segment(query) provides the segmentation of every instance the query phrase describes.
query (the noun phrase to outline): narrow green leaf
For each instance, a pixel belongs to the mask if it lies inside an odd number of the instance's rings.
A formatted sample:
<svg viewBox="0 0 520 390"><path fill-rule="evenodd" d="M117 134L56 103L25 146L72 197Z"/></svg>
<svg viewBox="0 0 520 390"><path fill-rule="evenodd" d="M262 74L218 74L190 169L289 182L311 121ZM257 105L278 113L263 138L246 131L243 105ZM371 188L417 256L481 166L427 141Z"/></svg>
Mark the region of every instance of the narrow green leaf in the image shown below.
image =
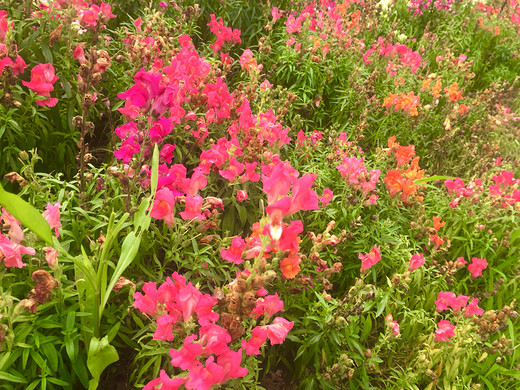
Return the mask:
<svg viewBox="0 0 520 390"><path fill-rule="evenodd" d="M0 183L0 205L3 207L12 215L28 228L36 234L49 245L52 246L52 236L49 224L47 222L43 216L38 211L38 210L17 195L8 192L4 190Z"/></svg>
<svg viewBox="0 0 520 390"><path fill-rule="evenodd" d="M27 383L27 381L23 376L23 375L15 371L18 375L14 375L4 371L0 371L0 379L3 380L16 383Z"/></svg>

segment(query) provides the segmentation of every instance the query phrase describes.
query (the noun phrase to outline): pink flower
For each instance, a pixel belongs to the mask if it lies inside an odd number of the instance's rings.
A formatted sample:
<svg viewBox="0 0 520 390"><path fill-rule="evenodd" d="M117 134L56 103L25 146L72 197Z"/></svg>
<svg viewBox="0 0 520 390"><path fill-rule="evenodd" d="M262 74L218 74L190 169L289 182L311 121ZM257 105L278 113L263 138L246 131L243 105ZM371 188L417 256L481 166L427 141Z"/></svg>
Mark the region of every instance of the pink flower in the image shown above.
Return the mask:
<svg viewBox="0 0 520 390"><path fill-rule="evenodd" d="M271 316L278 312L282 310L284 305L283 301L280 299L277 293L274 295L270 295L266 296L262 299L258 300L257 304L257 308L261 308L260 309L258 314L265 314L266 320L269 320Z"/></svg>
<svg viewBox="0 0 520 390"><path fill-rule="evenodd" d="M9 229L8 234L10 239L14 242L18 244L24 240L24 234L20 226L20 222L10 214L3 208L1 210L3 214L2 218L7 225L9 225Z"/></svg>
<svg viewBox="0 0 520 390"><path fill-rule="evenodd" d="M156 192L155 198L150 216L157 219L163 219L169 228L171 227L174 221L174 214L175 198L173 194L169 188L162 188Z"/></svg>
<svg viewBox="0 0 520 390"><path fill-rule="evenodd" d="M56 267L57 263L58 251L51 247L45 247L43 248L45 251L45 257L49 267L54 268Z"/></svg>
<svg viewBox="0 0 520 390"><path fill-rule="evenodd" d="M203 348L203 353L206 355L214 354L218 356L228 351L229 349L228 344L231 340L231 337L226 329L218 325L211 323L202 326L199 330L199 335L200 343Z"/></svg>
<svg viewBox="0 0 520 390"><path fill-rule="evenodd" d="M422 254L415 254L411 257L410 261L409 270L412 271L418 268L423 265L425 261L424 256L424 254L420 253Z"/></svg>
<svg viewBox="0 0 520 390"><path fill-rule="evenodd" d="M259 349L265 342L267 338L267 328L264 326L258 326L254 328L253 327L251 339L247 342L242 338L241 345L245 351L248 356L255 355L259 355L260 351Z"/></svg>
<svg viewBox="0 0 520 390"><path fill-rule="evenodd" d="M18 244L11 241L5 236L2 234L0 234L0 252L3 256L1 257L6 267L14 267L21 268L27 265L21 262L21 254L27 254L34 255L36 251L32 248L23 246Z"/></svg>
<svg viewBox="0 0 520 390"><path fill-rule="evenodd" d="M54 90L53 84L59 79L55 75L54 67L49 63L44 64L39 64L34 67L31 71L31 80L28 82L22 80L22 84L29 88L39 95L49 98L42 100L35 101L40 105L44 105L52 107L59 101L55 98L50 98L50 91Z"/></svg>
<svg viewBox="0 0 520 390"><path fill-rule="evenodd" d="M369 197L370 198L366 200L364 204L366 206L373 205L377 205L377 203L378 195L373 194Z"/></svg>
<svg viewBox="0 0 520 390"><path fill-rule="evenodd" d="M217 357L217 364L224 368L225 375L222 381L226 381L233 378L238 378L246 376L248 372L248 369L240 366L242 359L243 352L241 348L237 351L229 350L222 354Z"/></svg>
<svg viewBox="0 0 520 390"><path fill-rule="evenodd" d="M393 318L392 314L388 314L385 318L385 321L387 325L391 330L392 334L397 337L400 333L399 325L397 321L393 320Z"/></svg>
<svg viewBox="0 0 520 390"><path fill-rule="evenodd" d="M248 194L246 190L238 190L237 193L236 197L237 201L241 202L245 201L248 197Z"/></svg>
<svg viewBox="0 0 520 390"><path fill-rule="evenodd" d="M478 305L479 299L473 298L472 298L471 302L467 305L464 312L464 316L466 317L470 317L476 314L477 316L481 316L484 312L484 310L483 309L478 307Z"/></svg>
<svg viewBox="0 0 520 390"><path fill-rule="evenodd" d="M231 247L228 249L221 249L221 255L225 260L229 261L238 265L243 262L242 255L245 249L246 245L245 241L241 237L237 236L237 237L233 238Z"/></svg>
<svg viewBox="0 0 520 390"><path fill-rule="evenodd" d="M459 257L454 261L457 263L462 265L463 266L467 264L467 261L463 258L465 257Z"/></svg>
<svg viewBox="0 0 520 390"><path fill-rule="evenodd" d="M472 263L468 265L468 269L472 275L473 279L479 276L482 276L482 271L487 268L488 264L486 260L483 258L479 258L473 257L472 259Z"/></svg>
<svg viewBox="0 0 520 390"><path fill-rule="evenodd" d="M209 390L214 385L221 383L225 376L224 368L214 362L214 356L210 356L206 361L204 366L197 360L190 368L189 374L185 384L186 389L193 390Z"/></svg>
<svg viewBox="0 0 520 390"><path fill-rule="evenodd" d="M329 188L325 188L321 197L318 197L324 207L326 205L332 200L333 196L333 190L332 192Z"/></svg>
<svg viewBox="0 0 520 390"><path fill-rule="evenodd" d="M49 224L50 228L55 230L55 235L56 239L59 235L59 233L58 229L61 228L60 215L60 210L59 212L60 205L61 207L60 202L57 202L57 203L53 205L49 203L48 203L46 207L45 206L46 210L43 214L43 217L46 219Z"/></svg>
<svg viewBox="0 0 520 390"><path fill-rule="evenodd" d="M177 295L176 300L181 308L184 321L185 323L189 320L196 308L198 302L202 295L202 293L194 286L190 282L187 286L180 290Z"/></svg>
<svg viewBox="0 0 520 390"><path fill-rule="evenodd" d="M193 364L195 360L203 351L201 344L197 342L193 342L198 336L194 334L185 338L183 347L179 350L170 349L169 353L172 358L171 363L174 367L178 367L184 370L189 369Z"/></svg>
<svg viewBox="0 0 520 390"><path fill-rule="evenodd" d="M466 306L469 299L469 297L464 295L459 295L451 302L451 306L452 308L454 313L455 313L459 311Z"/></svg>
<svg viewBox="0 0 520 390"><path fill-rule="evenodd" d="M179 213L183 220L193 219L202 220L206 218L205 216L201 215L201 208L203 201L202 197L199 195L191 197L185 197L185 211Z"/></svg>
<svg viewBox="0 0 520 390"><path fill-rule="evenodd" d="M162 1L160 3L159 1L159 6L162 10L166 10L168 6L168 4L166 2Z"/></svg>
<svg viewBox="0 0 520 390"><path fill-rule="evenodd" d="M177 390L185 381L185 377L178 377L170 378L168 374L164 370L160 370L160 377L153 380L144 386L143 390L154 390L160 387L161 389L166 390Z"/></svg>
<svg viewBox="0 0 520 390"><path fill-rule="evenodd" d="M294 321L289 321L284 318L280 317L276 317L271 325L266 325L267 331L267 335L272 345L279 344L283 343L289 331L294 327Z"/></svg>
<svg viewBox="0 0 520 390"><path fill-rule="evenodd" d="M437 309L440 312L444 310L448 310L452 303L456 299L456 295L452 292L444 292L440 291L438 294L437 300L435 302Z"/></svg>
<svg viewBox="0 0 520 390"><path fill-rule="evenodd" d="M368 254L363 254L360 252L358 256L362 261L361 268L361 272L363 273L381 260L381 256L380 249L377 245L374 245L374 246L370 251Z"/></svg>
<svg viewBox="0 0 520 390"><path fill-rule="evenodd" d="M140 292L136 292L134 295L134 307L141 311L142 313L150 315L155 316L157 312L157 301L158 297L156 283L154 282L145 283L143 287L144 295Z"/></svg>
<svg viewBox="0 0 520 390"><path fill-rule="evenodd" d="M157 321L157 328L153 335L153 339L157 340L161 340L172 341L174 337L172 330L172 325L176 323L178 319L167 314L165 314L157 318L156 323Z"/></svg>
<svg viewBox="0 0 520 390"><path fill-rule="evenodd" d="M446 320L440 320L438 324L438 328L435 332L434 342L435 340L436 342L443 341L448 341L449 338L455 336L454 330L456 326L452 325L451 325L450 321Z"/></svg>

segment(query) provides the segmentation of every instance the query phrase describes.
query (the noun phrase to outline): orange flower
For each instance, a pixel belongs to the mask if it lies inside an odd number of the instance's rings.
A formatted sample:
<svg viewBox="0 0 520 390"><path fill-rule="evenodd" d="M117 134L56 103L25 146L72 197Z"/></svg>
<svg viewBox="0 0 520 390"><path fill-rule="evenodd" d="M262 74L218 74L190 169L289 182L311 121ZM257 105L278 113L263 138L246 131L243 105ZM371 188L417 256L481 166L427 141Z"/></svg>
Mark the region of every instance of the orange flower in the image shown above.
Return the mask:
<svg viewBox="0 0 520 390"><path fill-rule="evenodd" d="M404 179L399 170L395 169L388 171L386 176L384 180L387 185L387 187L389 191L391 197L393 197L402 189L401 182Z"/></svg>
<svg viewBox="0 0 520 390"><path fill-rule="evenodd" d="M434 216L433 219L433 226L436 231L439 231L441 227L443 227L445 224L445 222L441 222L442 217L439 216L437 217Z"/></svg>
<svg viewBox="0 0 520 390"><path fill-rule="evenodd" d="M469 111L469 107L464 104L461 104L459 108L458 109L459 114L461 115L465 114Z"/></svg>
<svg viewBox="0 0 520 390"><path fill-rule="evenodd" d="M391 136L388 140L388 147L392 149L395 146L399 146L399 143L395 142L396 138L396 136L395 135Z"/></svg>
<svg viewBox="0 0 520 390"><path fill-rule="evenodd" d="M290 254L290 255L283 259L280 264L280 268L284 276L288 279L293 279L300 271L299 263L301 263L301 259L298 255L294 254Z"/></svg>
<svg viewBox="0 0 520 390"><path fill-rule="evenodd" d="M455 81L449 88L450 89L446 89L446 94L449 98L450 102L455 102L458 100L462 99L462 91L459 91L458 89L458 85Z"/></svg>
<svg viewBox="0 0 520 390"><path fill-rule="evenodd" d="M427 79L423 81L421 91L426 91L424 90L430 89L431 85L432 78L431 80L431 78L427 78Z"/></svg>
<svg viewBox="0 0 520 390"><path fill-rule="evenodd" d="M436 249L444 243L444 240L441 239L438 235L439 234L435 234L430 236L430 244L432 241L434 245L434 249Z"/></svg>
<svg viewBox="0 0 520 390"><path fill-rule="evenodd" d="M396 103L396 109L402 109L409 112L410 116L417 116L418 114L416 107L420 105L419 104L420 96L415 96L413 90L408 94L401 93L399 99Z"/></svg>
<svg viewBox="0 0 520 390"><path fill-rule="evenodd" d="M398 94L395 94L389 93L389 96L386 98L384 98L383 106L387 109L389 109L391 106L396 104L398 100Z"/></svg>
<svg viewBox="0 0 520 390"><path fill-rule="evenodd" d="M414 145L409 145L407 146L398 146L396 152L397 166L399 167L403 165L405 163L409 161L414 157L415 151Z"/></svg>
<svg viewBox="0 0 520 390"><path fill-rule="evenodd" d="M432 89L432 94L434 98L438 98L440 97L440 93L442 89L442 82L440 77L439 77L436 82L433 88Z"/></svg>

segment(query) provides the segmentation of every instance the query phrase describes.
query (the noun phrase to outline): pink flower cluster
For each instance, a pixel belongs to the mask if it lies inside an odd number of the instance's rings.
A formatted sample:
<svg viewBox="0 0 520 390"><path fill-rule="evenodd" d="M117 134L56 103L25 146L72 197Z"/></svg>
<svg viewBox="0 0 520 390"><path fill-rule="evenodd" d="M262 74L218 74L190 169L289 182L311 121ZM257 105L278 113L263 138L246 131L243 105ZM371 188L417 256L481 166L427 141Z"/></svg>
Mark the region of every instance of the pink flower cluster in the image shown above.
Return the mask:
<svg viewBox="0 0 520 390"><path fill-rule="evenodd" d="M134 296L134 307L155 319L157 325L153 338L157 340L173 341L175 332L181 334L184 324L196 320L198 324L198 331L185 338L180 350L170 349L171 361L172 366L189 371L186 376L169 377L163 370L159 377L146 384L145 389L166 388L176 389L183 385L188 389L207 390L230 379L244 377L249 371L242 367L243 348L247 355L257 354L268 337L272 344L282 343L294 324L280 317L276 317L270 325L258 326L252 329L252 337L247 341L243 339L241 349L234 351L229 348L231 337L226 329L216 324L220 315L211 309L218 303L218 298L202 293L182 276L176 272L158 287L155 282L146 283L143 287L144 294L136 292ZM265 314L267 319L283 308L283 304L276 295L265 297L254 310L258 315Z"/></svg>
<svg viewBox="0 0 520 390"><path fill-rule="evenodd" d="M225 42L241 43L240 35L241 31L237 29L232 29L228 27L224 26L222 18L219 18L217 21L215 14L210 14L211 21L206 25L210 27L210 31L216 35L216 39L215 43L210 45L215 53L219 52Z"/></svg>
<svg viewBox="0 0 520 390"><path fill-rule="evenodd" d="M465 307L464 316L469 317L473 316L475 313L479 316L483 314L484 310L478 307L479 299L473 298L469 304L467 303L470 297L463 295L457 295L452 292L444 292L440 291L437 298L435 302L438 311L440 312L452 308L453 312L456 313Z"/></svg>
<svg viewBox="0 0 520 390"><path fill-rule="evenodd" d="M348 183L355 188L361 188L363 193L366 194L374 190L379 181L380 173L380 169L374 169L369 172L368 171L364 164L363 158L349 157L343 157L342 163L336 167L341 174L342 178L347 179Z"/></svg>
<svg viewBox="0 0 520 390"><path fill-rule="evenodd" d="M379 37L376 44L375 42L371 48L364 53L363 58L363 62L366 66L373 61L369 59L372 54L376 53L385 58L391 58L398 57L401 63L401 66L405 66L409 67L412 74L416 73L422 64L422 58L420 54L407 47L407 46L397 42L395 45L390 44L386 45L383 37ZM395 64L391 63L387 70L391 70L390 76L396 75L395 70L399 67Z"/></svg>

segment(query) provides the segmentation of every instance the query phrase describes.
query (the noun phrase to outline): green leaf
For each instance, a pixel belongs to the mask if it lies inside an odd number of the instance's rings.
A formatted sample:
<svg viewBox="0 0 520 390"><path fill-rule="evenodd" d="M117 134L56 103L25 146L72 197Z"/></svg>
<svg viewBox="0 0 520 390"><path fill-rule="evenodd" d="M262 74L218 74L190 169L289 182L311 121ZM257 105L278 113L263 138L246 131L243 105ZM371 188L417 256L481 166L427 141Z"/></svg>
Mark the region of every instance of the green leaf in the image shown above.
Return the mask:
<svg viewBox="0 0 520 390"><path fill-rule="evenodd" d="M5 380L10 382L19 383L27 383L27 381L22 374L19 373L15 371L18 375L14 375L4 371L0 371L0 380Z"/></svg>
<svg viewBox="0 0 520 390"><path fill-rule="evenodd" d="M434 175L436 176L425 177L427 178L418 179L414 180L414 184L422 184L427 183L432 181L441 180L451 179L455 179L455 177L449 176L444 176Z"/></svg>
<svg viewBox="0 0 520 390"><path fill-rule="evenodd" d="M102 301L99 307L99 318L101 318L103 312L106 305L111 292L116 283L118 279L126 269L132 262L137 254L140 246L141 241L141 237L135 235L135 232L131 231L128 235L123 242L120 257L113 275L103 297Z"/></svg>
<svg viewBox="0 0 520 390"><path fill-rule="evenodd" d="M378 305L377 309L376 316L377 317L384 311L387 305L388 299L388 293L387 296L386 294Z"/></svg>
<svg viewBox="0 0 520 390"><path fill-rule="evenodd" d="M38 211L38 210L17 195L6 192L0 183L0 205L4 207L9 213L42 239L50 246L52 246L52 236L49 224L47 222L43 216Z"/></svg>
<svg viewBox="0 0 520 390"><path fill-rule="evenodd" d="M151 178L151 196L153 197L155 194L157 189L158 181L158 175L159 155L159 151L157 143L154 147L154 149L152 157Z"/></svg>
<svg viewBox="0 0 520 390"><path fill-rule="evenodd" d="M89 390L96 390L98 386L100 377L105 368L111 364L119 360L119 357L115 348L109 344L108 337L104 336L101 340L95 337L91 339L87 360L87 366L93 378L89 382Z"/></svg>

